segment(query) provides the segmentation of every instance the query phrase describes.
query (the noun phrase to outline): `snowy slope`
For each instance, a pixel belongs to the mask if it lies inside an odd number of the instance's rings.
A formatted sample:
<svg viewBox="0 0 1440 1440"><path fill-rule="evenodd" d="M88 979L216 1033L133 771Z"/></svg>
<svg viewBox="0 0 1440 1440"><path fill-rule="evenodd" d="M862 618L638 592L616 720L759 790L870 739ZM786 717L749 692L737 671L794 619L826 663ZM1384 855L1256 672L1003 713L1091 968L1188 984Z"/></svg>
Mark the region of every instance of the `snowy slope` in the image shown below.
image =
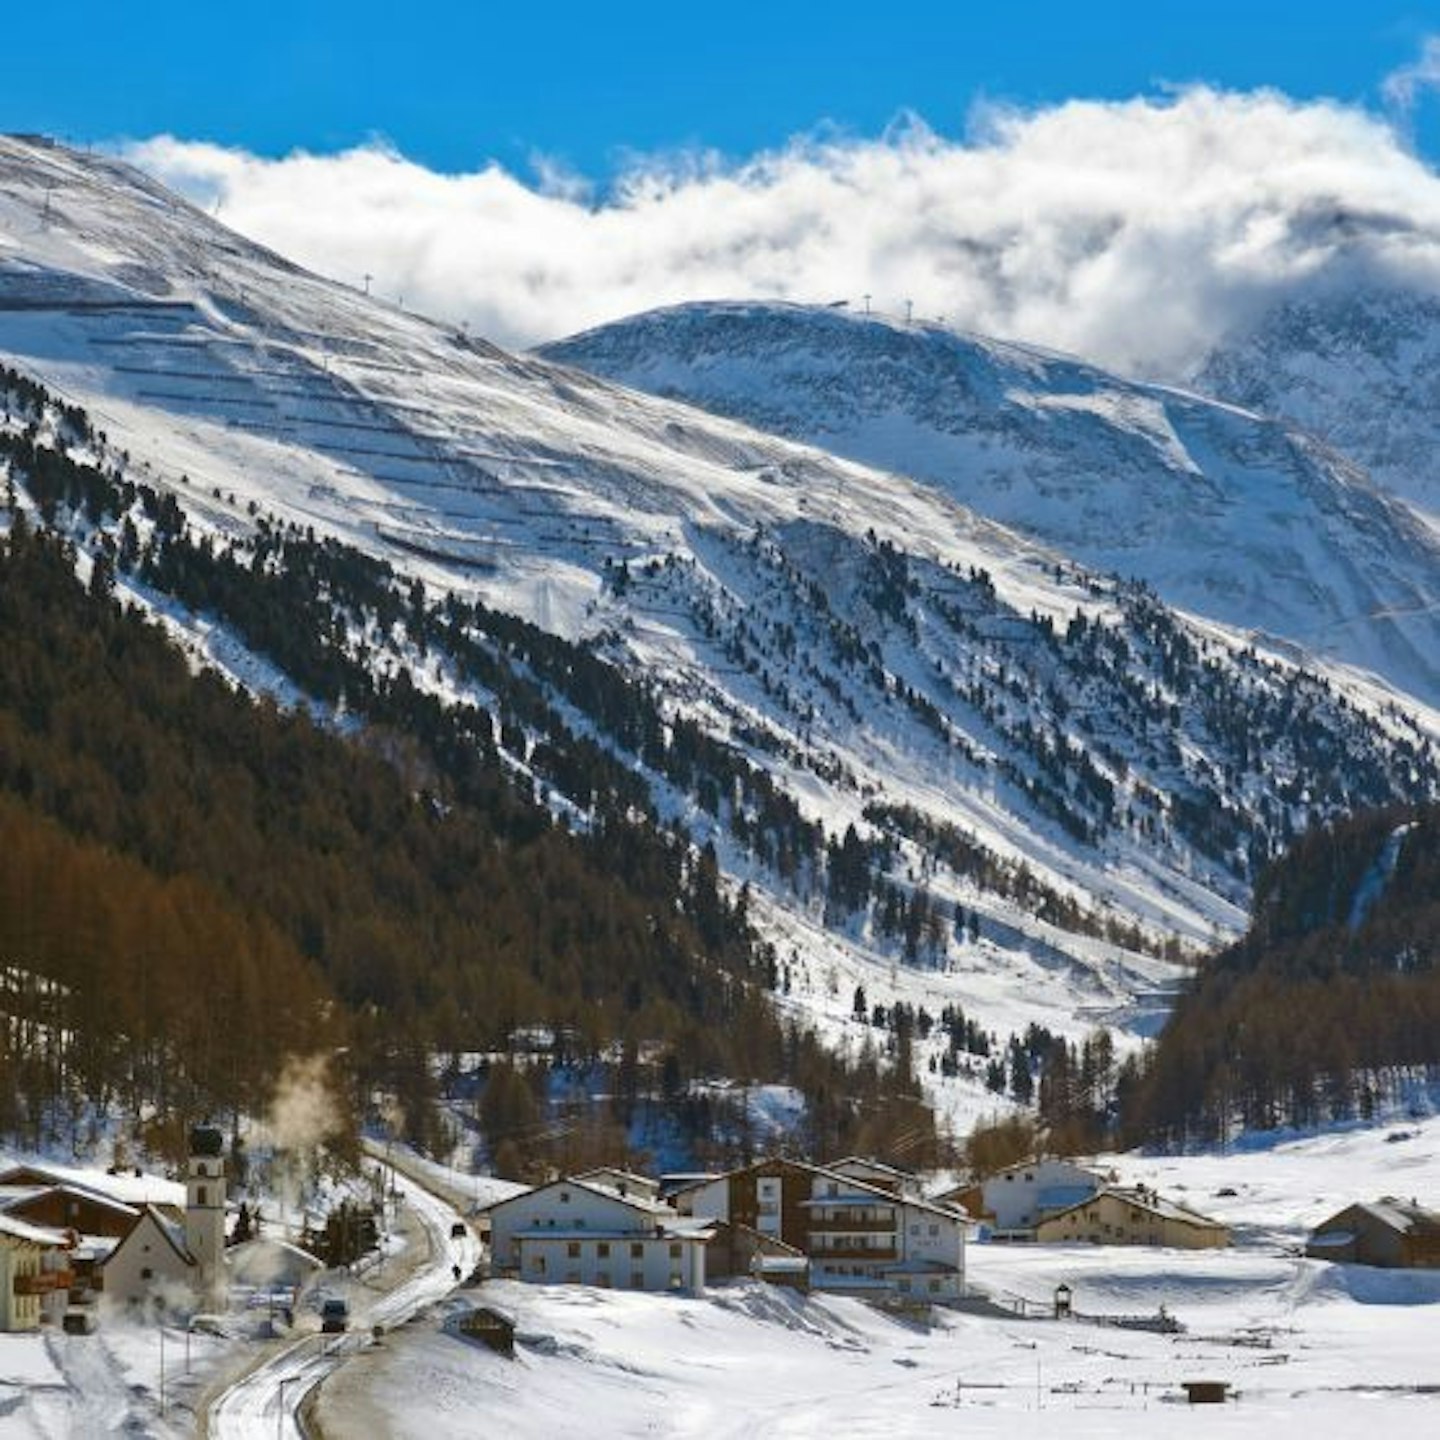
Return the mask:
<svg viewBox="0 0 1440 1440"><path fill-rule="evenodd" d="M1307 675L1251 647L1245 633L1176 616L1143 590L1102 579L962 506L946 488L885 473L533 358L514 356L315 277L246 242L115 161L0 138L0 356L86 408L132 476L170 490L217 544L243 543L266 513L389 558L405 576L475 596L593 648L769 777L825 843L852 825L888 854L888 882L979 917L964 938L946 926L918 960L864 912L832 914L819 862L770 843L763 814L737 816L732 796L711 804L628 753L664 816L715 845L730 880L754 886L753 910L793 974L786 1000L853 1041L852 988L939 1006L959 1002L1000 1028L1038 1018L1074 1031L1100 1017L1151 1025L1177 970L1157 954L1168 938L1195 947L1240 927L1254 867L1309 820L1352 806L1433 792L1436 715L1342 670ZM204 655L252 683L272 683L212 622L170 611ZM413 666L417 685L487 702L442 668L396 649L378 661ZM1051 406L1038 389L1019 410L1034 424L1073 425L1074 395ZM1355 504L1386 546L1397 536L1358 479ZM1373 599L1380 582L1356 563L1353 588ZM573 726L613 745L593 716L571 713ZM1408 586L1411 551L1400 547L1394 587ZM1399 623L1386 632L1403 660L1410 633Z"/></svg>
<svg viewBox="0 0 1440 1440"><path fill-rule="evenodd" d="M1194 379L1207 393L1293 421L1365 467L1376 481L1411 502L1440 531L1440 301L1423 292L1373 286L1341 287L1332 284L1291 298L1263 314L1255 325L1231 337L1210 355Z"/></svg>
<svg viewBox="0 0 1440 1440"><path fill-rule="evenodd" d="M1170 603L1368 670L1433 704L1440 695L1440 539L1375 487L1363 472L1311 438L1267 419L1181 391L1126 381L1075 359L922 325L797 305L736 303L685 305L642 315L543 348L544 355L880 466L928 480L988 516L1048 542L1092 567L1145 579ZM1434 409L1417 391L1412 409L1417 426L1433 424ZM1256 372L1272 376L1278 369L1269 350L1256 356ZM1273 396L1237 384L1238 398L1250 404Z"/></svg>

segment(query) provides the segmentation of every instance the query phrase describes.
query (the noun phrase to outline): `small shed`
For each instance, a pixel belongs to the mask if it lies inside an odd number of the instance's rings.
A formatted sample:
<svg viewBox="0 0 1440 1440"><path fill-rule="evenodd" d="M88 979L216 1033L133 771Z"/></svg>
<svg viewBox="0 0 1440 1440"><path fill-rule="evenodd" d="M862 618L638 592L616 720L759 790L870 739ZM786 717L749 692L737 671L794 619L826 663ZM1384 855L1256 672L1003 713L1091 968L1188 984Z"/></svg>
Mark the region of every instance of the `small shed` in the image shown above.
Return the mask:
<svg viewBox="0 0 1440 1440"><path fill-rule="evenodd" d="M477 1307L460 1317L456 1324L457 1332L466 1339L479 1343L507 1358L513 1358L515 1325L513 1320L499 1311L488 1307Z"/></svg>
<svg viewBox="0 0 1440 1440"><path fill-rule="evenodd" d="M1188 1403L1192 1405L1207 1404L1222 1404L1227 1400L1229 1392L1229 1382L1216 1380L1193 1380L1180 1382L1186 1392Z"/></svg>

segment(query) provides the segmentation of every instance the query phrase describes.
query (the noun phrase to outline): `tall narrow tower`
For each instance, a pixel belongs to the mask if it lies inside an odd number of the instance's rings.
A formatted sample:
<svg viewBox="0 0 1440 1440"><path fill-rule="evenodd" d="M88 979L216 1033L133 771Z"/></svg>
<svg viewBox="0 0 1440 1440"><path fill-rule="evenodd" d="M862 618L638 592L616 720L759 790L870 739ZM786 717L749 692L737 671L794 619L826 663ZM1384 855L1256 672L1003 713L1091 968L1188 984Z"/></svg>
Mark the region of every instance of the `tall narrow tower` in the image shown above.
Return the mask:
<svg viewBox="0 0 1440 1440"><path fill-rule="evenodd" d="M222 1131L212 1126L197 1126L190 1131L185 1236L187 1248L197 1263L195 1286L197 1297L203 1306L224 1303L224 1224L226 1199Z"/></svg>

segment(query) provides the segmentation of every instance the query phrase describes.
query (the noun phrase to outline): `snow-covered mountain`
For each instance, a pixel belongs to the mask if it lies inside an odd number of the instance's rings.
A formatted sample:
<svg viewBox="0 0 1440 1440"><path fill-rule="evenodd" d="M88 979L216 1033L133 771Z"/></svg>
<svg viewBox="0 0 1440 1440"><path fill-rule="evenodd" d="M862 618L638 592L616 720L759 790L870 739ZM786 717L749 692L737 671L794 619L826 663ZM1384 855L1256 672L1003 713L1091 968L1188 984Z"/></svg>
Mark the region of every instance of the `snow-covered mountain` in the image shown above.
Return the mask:
<svg viewBox="0 0 1440 1440"><path fill-rule="evenodd" d="M859 1042L852 995L964 1006L994 1028L1150 1016L1176 975L1175 954L1239 929L1255 866L1311 820L1355 806L1436 793L1436 714L1323 659L1329 649L1434 698L1436 646L1418 607L1435 558L1421 529L1309 442L1223 406L1120 383L1055 356L872 327L891 397L915 394L913 345L934 356L929 404L958 420L965 454L997 457L985 484L1039 497L1068 485L1083 512L1084 476L1105 478L1107 504L1058 528L1079 539L1108 516L1094 559L1132 574L1152 552L1166 557L1158 582L1203 599L1229 626L1180 616L1144 586L1106 578L964 506L951 483L881 471L534 357L516 356L304 272L236 235L115 160L0 138L0 358L86 409L109 443L106 461L172 495L218 550L250 545L262 520L315 531L390 561L405 577L519 614L617 666L665 715L671 733L644 744L534 656L535 680L573 729L620 755L645 782L661 815L716 851L732 883L750 882L750 913L778 947L787 1003ZM405 644L369 617L336 615L373 665L408 668L419 688L493 708L483 682ZM194 616L121 577L121 589L167 614L207 659L259 687L281 685L211 616ZM872 331L847 317L709 308L693 315L839 330L866 347ZM849 362L834 354L814 386L841 424ZM1338 638L1317 656L1268 652L1260 632ZM895 433L949 451L948 431L892 411ZM705 763L676 751L683 721L712 742ZM502 739L518 770L531 762L524 736ZM583 803L555 792L554 807L584 825ZM962 355L966 389L952 392L950 348ZM1241 479L1265 491L1240 507ZM784 384L755 380L782 407Z"/></svg>
<svg viewBox="0 0 1440 1440"><path fill-rule="evenodd" d="M1332 284L1292 297L1264 313L1257 324L1233 336L1211 354L1194 379L1199 387L1226 400L1291 420L1365 467L1376 481L1409 501L1440 530L1440 301L1428 294L1395 287L1340 288Z"/></svg>
<svg viewBox="0 0 1440 1440"><path fill-rule="evenodd" d="M987 516L1048 542L1091 567L1143 579L1173 605L1381 676L1433 705L1440 697L1440 539L1348 462L1306 433L1181 390L1129 382L1071 357L891 319L793 304L691 304L652 312L545 347L545 356L875 465L923 479ZM1257 352L1256 373L1282 373L1269 354Z"/></svg>

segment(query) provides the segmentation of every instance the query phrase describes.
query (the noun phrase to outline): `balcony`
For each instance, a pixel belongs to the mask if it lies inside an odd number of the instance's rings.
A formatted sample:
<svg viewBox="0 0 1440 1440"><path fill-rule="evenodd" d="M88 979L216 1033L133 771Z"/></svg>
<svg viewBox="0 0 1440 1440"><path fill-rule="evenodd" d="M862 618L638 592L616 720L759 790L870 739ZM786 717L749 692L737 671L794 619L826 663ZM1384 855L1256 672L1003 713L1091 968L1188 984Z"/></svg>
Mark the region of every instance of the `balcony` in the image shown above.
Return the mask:
<svg viewBox="0 0 1440 1440"><path fill-rule="evenodd" d="M66 1270L56 1270L16 1276L13 1285L13 1293L17 1296L33 1297L49 1294L56 1290L68 1290L73 1283L73 1272Z"/></svg>
<svg viewBox="0 0 1440 1440"><path fill-rule="evenodd" d="M849 1240L835 1243L823 1243L813 1238L807 1250L811 1258L818 1261L838 1259L883 1262L890 1262L899 1259L898 1252L893 1243L882 1246L871 1246L861 1245Z"/></svg>
<svg viewBox="0 0 1440 1440"><path fill-rule="evenodd" d="M873 1211L855 1210L843 1206L830 1209L817 1207L810 1209L809 1222L812 1231L831 1230L842 1230L847 1232L882 1233L895 1234L898 1224L892 1213L881 1215Z"/></svg>

